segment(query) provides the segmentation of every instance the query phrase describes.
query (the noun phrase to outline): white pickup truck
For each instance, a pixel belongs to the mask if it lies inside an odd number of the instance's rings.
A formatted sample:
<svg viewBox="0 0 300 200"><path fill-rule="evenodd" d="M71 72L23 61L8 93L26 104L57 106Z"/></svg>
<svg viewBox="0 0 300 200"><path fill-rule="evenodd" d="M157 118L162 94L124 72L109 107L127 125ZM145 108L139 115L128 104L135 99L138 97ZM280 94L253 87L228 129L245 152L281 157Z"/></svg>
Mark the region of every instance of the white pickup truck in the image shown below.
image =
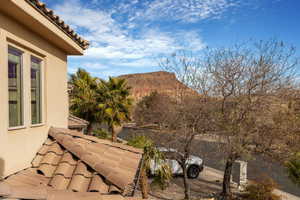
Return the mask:
<svg viewBox="0 0 300 200"><path fill-rule="evenodd" d="M163 147L159 147L158 149L159 151L164 153L166 158L166 161L170 167L173 175L182 175L183 173L182 167L179 164L175 159L173 159L175 154L178 154L178 151L174 149L168 149ZM204 167L202 159L196 156L192 156L192 154L187 161L187 174L188 178L194 179L198 177L200 172L202 171ZM159 164L154 162L153 159L150 164L150 172L151 174L155 174L155 171L159 168Z"/></svg>

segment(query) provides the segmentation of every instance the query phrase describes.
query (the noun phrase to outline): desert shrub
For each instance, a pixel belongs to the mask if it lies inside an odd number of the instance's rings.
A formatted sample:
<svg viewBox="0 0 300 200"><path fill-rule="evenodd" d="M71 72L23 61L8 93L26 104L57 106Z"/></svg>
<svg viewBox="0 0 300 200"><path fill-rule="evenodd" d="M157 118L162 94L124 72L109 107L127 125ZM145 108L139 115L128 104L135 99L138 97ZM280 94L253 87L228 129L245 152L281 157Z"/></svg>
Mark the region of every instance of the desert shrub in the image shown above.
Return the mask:
<svg viewBox="0 0 300 200"><path fill-rule="evenodd" d="M277 187L277 185L272 179L268 178L263 178L262 180L254 182L246 187L246 190L244 196L243 194L241 200L281 200L281 197L273 193L274 189L278 188Z"/></svg>
<svg viewBox="0 0 300 200"><path fill-rule="evenodd" d="M287 170L289 177L292 181L293 182L300 187L300 152L295 155L287 162L286 163Z"/></svg>

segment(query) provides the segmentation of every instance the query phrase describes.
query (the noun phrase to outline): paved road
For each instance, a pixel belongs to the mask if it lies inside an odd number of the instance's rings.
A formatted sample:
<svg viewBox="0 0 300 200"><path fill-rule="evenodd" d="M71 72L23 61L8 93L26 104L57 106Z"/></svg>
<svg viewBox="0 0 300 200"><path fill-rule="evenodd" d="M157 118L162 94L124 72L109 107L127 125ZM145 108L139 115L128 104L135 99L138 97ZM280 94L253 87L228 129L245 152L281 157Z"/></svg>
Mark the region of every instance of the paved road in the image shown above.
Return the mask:
<svg viewBox="0 0 300 200"><path fill-rule="evenodd" d="M256 158L248 161L248 178L253 180L254 179L259 178L264 175L270 177L278 183L280 189L284 191L300 197L300 189L289 180L285 171L285 168L278 163L270 160L270 159L259 156L256 156ZM205 165L218 170L224 170L224 154L218 150L218 146L215 142L207 140L197 140L197 142L194 142L192 149L193 149L193 154L202 157L204 161ZM146 135L152 139L159 144L161 136L159 133L152 131L148 129L137 129L139 130L129 128L125 128L118 136L127 140L137 135Z"/></svg>

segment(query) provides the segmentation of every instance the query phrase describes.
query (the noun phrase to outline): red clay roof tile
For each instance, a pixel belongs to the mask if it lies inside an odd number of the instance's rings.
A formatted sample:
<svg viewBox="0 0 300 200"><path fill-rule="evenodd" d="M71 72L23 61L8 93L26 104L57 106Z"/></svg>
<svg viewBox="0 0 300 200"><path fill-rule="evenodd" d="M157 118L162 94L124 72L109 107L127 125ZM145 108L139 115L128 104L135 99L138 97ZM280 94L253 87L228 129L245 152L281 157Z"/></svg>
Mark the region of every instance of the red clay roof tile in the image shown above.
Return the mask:
<svg viewBox="0 0 300 200"><path fill-rule="evenodd" d="M3 198L18 199L26 199L49 200L64 200L68 199L77 200L141 200L137 198L128 197L124 197L120 195L101 195L100 193L94 192L75 192L68 190L57 190L45 187L16 186L13 186L7 183L1 182L0 183L0 196L5 197Z"/></svg>
<svg viewBox="0 0 300 200"><path fill-rule="evenodd" d="M58 155L52 152L48 151L47 155L46 153L42 160L40 164L46 164L53 165L57 166L61 158L61 155Z"/></svg>
<svg viewBox="0 0 300 200"><path fill-rule="evenodd" d="M94 174L88 190L90 192L99 192L103 194L105 194L109 192L109 186L103 181L102 177L99 176L101 175L95 174Z"/></svg>
<svg viewBox="0 0 300 200"><path fill-rule="evenodd" d="M48 189L57 190L69 190L79 192L97 192L103 194L118 193L124 195L131 195L137 180L142 155L141 151L134 148L129 148L124 145L119 145L108 141L98 140L91 137L85 138L83 134L65 129L60 129L52 128L49 132L50 137L46 141L38 152L35 158L32 162L32 168L20 172L7 178L4 182L17 186L23 186L38 187L43 186ZM65 195L74 195L66 193Z"/></svg>
<svg viewBox="0 0 300 200"><path fill-rule="evenodd" d="M43 156L38 154L37 154L33 161L31 163L33 168L35 168L39 167L40 164L42 159L43 159Z"/></svg>
<svg viewBox="0 0 300 200"><path fill-rule="evenodd" d="M91 171L88 170L88 166L81 161L79 161L73 175L81 175L87 178L91 178L92 176L92 175Z"/></svg>
<svg viewBox="0 0 300 200"><path fill-rule="evenodd" d="M63 163L68 163L70 165L75 166L77 163L76 159L74 157L70 152L66 151L63 156L60 162Z"/></svg>
<svg viewBox="0 0 300 200"><path fill-rule="evenodd" d="M38 174L36 169L31 168L29 169L28 169L21 171L17 174L10 176L9 179L8 179L5 181L14 185L22 186L26 185L31 186L39 186L43 185L45 186L48 184L49 180L50 179L42 175Z"/></svg>
<svg viewBox="0 0 300 200"><path fill-rule="evenodd" d="M108 189L109 193L117 194L121 193L120 189L113 185L110 185L109 190Z"/></svg>
<svg viewBox="0 0 300 200"><path fill-rule="evenodd" d="M18 186L14 185L13 187L8 183L1 183L0 181L0 196L9 197L16 199L46 199L47 195L47 191L46 187L42 186L35 187L29 186Z"/></svg>
<svg viewBox="0 0 300 200"><path fill-rule="evenodd" d="M64 162L60 162L59 166L56 169L54 173L54 175L61 175L65 177L66 178L71 178L73 174L75 169L75 165L71 165L68 163Z"/></svg>
<svg viewBox="0 0 300 200"><path fill-rule="evenodd" d="M57 143L53 143L48 150L48 152L51 152L56 154L57 155L62 155L64 151L63 150Z"/></svg>
<svg viewBox="0 0 300 200"><path fill-rule="evenodd" d="M37 172L40 174L41 174L48 178L51 178L56 168L57 167L49 164L41 164L39 167Z"/></svg>
<svg viewBox="0 0 300 200"><path fill-rule="evenodd" d="M59 190L66 190L71 180L71 178L67 178L64 176L60 174L55 174L51 180L49 184L51 186L54 188L58 189Z"/></svg>
<svg viewBox="0 0 300 200"><path fill-rule="evenodd" d="M115 185L119 187L121 190L125 191L127 186L129 186L133 184L136 177L136 173L139 166L139 161L141 160L142 156L139 150L133 148L123 147L127 145L121 145L107 141L93 139L93 141L98 141L101 143L93 142L85 142L83 138L85 138L83 134L77 132L61 129L56 129L52 128L49 134L61 144L72 153L83 160L91 167ZM131 159L133 160L137 160L137 162L132 162L132 165L128 164ZM124 167L123 163L127 163ZM88 140L92 139L90 136ZM71 136L76 136L74 137L70 137Z"/></svg>
<svg viewBox="0 0 300 200"><path fill-rule="evenodd" d="M91 180L91 178L86 177L80 174L76 174L78 175L74 175L71 181L69 187L68 185L68 189L69 189L76 192L86 192L88 190L89 184Z"/></svg>
<svg viewBox="0 0 300 200"><path fill-rule="evenodd" d="M49 145L44 145L39 149L40 150L36 153L40 155L44 155L48 152L49 146Z"/></svg>

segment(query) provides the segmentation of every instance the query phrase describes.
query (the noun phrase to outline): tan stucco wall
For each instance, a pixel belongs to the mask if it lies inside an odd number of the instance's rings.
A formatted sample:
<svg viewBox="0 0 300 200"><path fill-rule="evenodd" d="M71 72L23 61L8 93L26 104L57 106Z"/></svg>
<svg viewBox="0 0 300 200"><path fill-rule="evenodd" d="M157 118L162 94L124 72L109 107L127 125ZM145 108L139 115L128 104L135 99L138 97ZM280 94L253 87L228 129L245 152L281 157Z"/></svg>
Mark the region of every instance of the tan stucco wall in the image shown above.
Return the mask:
<svg viewBox="0 0 300 200"><path fill-rule="evenodd" d="M71 37L66 34L61 29L42 14L25 0L1 0L0 13L4 13L8 16L17 20L24 25L31 28L31 32L34 32L39 35L51 42L61 49L62 49L70 55L83 55L83 50Z"/></svg>
<svg viewBox="0 0 300 200"><path fill-rule="evenodd" d="M67 128L68 108L67 81L67 57L66 53L52 45L50 42L45 40L41 37L0 12L0 177L9 175L25 168L29 167L32 160L39 148L45 140L50 126L61 127ZM7 57L8 45L10 45L24 51L23 60L24 114L24 127L17 130L8 130L8 76ZM31 127L30 98L30 58L31 54L37 56L43 59L43 110L43 124L37 127Z"/></svg>

